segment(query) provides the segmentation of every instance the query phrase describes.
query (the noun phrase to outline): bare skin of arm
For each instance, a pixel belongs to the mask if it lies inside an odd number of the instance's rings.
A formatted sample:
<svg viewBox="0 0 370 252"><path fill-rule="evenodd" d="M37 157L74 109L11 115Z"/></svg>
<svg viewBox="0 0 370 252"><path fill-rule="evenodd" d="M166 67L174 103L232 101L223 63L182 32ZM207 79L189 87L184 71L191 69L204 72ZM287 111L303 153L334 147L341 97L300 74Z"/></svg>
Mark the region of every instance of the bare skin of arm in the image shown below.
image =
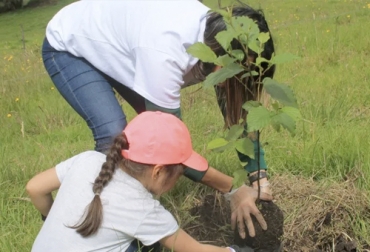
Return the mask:
<svg viewBox="0 0 370 252"><path fill-rule="evenodd" d="M183 230L179 229L177 232L172 235L171 235L160 240L161 245L165 246L168 249L175 252L195 252L193 251L202 252L228 252L232 251L228 248L224 247L219 247L200 243L194 239Z"/></svg>
<svg viewBox="0 0 370 252"><path fill-rule="evenodd" d="M60 186L60 182L58 178L54 167L34 176L27 184L26 190L30 197L32 202L36 208L43 216L47 216L53 204L53 200L51 192L59 188Z"/></svg>
<svg viewBox="0 0 370 252"><path fill-rule="evenodd" d="M227 175L226 175L212 167L209 167L209 168L202 179L201 183L205 185L209 186L223 193L229 193L232 187L232 182L233 178Z"/></svg>

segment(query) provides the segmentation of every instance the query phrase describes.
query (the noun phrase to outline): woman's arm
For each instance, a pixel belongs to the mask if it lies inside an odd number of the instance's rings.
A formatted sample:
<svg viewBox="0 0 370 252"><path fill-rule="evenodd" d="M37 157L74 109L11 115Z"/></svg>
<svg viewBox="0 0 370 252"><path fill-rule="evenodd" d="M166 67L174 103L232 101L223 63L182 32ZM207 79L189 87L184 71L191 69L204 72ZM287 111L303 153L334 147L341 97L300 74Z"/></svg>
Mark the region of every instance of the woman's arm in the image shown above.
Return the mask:
<svg viewBox="0 0 370 252"><path fill-rule="evenodd" d="M160 240L160 243L164 246L172 251L177 252L195 252L193 251L200 252L229 252L234 251L228 248L223 247L218 247L210 245L202 244L197 241L189 235L183 230L179 229L177 232L172 235L171 235Z"/></svg>
<svg viewBox="0 0 370 252"><path fill-rule="evenodd" d="M35 206L38 211L44 216L47 216L51 208L53 203L53 199L51 193L53 191L60 187L60 182L57 176L56 171L54 167L34 176L26 185L26 190L31 199L31 201Z"/></svg>
<svg viewBox="0 0 370 252"><path fill-rule="evenodd" d="M201 183L211 187L223 193L227 193L231 191L233 178L219 171L212 167L209 167L205 174L204 175L201 181Z"/></svg>

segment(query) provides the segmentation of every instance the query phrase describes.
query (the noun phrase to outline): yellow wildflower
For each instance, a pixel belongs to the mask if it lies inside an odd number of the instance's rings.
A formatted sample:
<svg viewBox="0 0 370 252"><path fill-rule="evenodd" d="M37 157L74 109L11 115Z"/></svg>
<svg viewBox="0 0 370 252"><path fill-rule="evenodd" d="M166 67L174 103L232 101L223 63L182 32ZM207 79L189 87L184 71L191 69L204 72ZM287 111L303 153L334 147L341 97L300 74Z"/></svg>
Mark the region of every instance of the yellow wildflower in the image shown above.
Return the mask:
<svg viewBox="0 0 370 252"><path fill-rule="evenodd" d="M9 118L12 116L9 112L7 115L8 119Z"/></svg>
<svg viewBox="0 0 370 252"><path fill-rule="evenodd" d="M49 88L52 90L54 90L54 87Z"/></svg>
<svg viewBox="0 0 370 252"><path fill-rule="evenodd" d="M15 100L17 103L19 100L18 96Z"/></svg>
<svg viewBox="0 0 370 252"><path fill-rule="evenodd" d="M12 55L6 60L10 61L14 58L13 57Z"/></svg>

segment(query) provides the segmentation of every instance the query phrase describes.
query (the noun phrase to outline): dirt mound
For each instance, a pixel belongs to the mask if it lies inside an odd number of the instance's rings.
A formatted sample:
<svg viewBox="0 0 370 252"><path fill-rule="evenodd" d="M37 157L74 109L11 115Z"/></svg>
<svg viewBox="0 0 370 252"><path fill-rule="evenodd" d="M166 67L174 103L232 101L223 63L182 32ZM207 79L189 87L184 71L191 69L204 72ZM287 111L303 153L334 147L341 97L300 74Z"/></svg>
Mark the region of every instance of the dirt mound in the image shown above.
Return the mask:
<svg viewBox="0 0 370 252"><path fill-rule="evenodd" d="M328 251L345 252L366 251L370 248L369 244L355 233L354 229L356 217L360 215L363 221L370 222L370 200L358 190L352 182L334 183L319 183L304 178L289 176L274 176L271 182L275 197L274 201L284 213L284 233L282 239L283 251L324 252ZM230 209L220 193L203 196L189 213L195 218L184 227L192 236L203 242L224 246L241 242L239 237L231 232L230 221ZM274 228L273 234L279 234L279 210L268 208L262 203L261 211L266 219L268 226ZM255 247L257 252L270 251L260 247L262 242L268 235L258 228L256 231L257 237L251 240L244 240L245 244Z"/></svg>
<svg viewBox="0 0 370 252"><path fill-rule="evenodd" d="M241 247L247 246L253 248L254 248L255 252L280 252L282 247L283 228L284 222L284 216L282 211L275 203L271 202L262 201L257 204L268 226L268 230L262 230L262 229L253 215L252 218L254 224L256 236L251 238L247 232L245 239L240 238L238 232L234 232L234 243Z"/></svg>

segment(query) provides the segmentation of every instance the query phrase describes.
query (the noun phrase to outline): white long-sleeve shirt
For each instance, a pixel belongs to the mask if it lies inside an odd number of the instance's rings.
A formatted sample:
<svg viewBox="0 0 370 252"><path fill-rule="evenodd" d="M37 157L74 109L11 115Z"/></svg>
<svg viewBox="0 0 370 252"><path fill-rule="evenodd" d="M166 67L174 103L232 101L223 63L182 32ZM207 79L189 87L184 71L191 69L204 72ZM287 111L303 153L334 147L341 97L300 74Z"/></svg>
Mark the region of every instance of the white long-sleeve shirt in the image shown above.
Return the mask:
<svg viewBox="0 0 370 252"><path fill-rule="evenodd" d="M48 40L52 47L59 51L67 51L78 57L83 57L98 69L141 95L158 106L171 109L180 108L180 91L184 83L184 77L199 60L186 53L186 49L192 44L203 41L207 13L210 9L196 0L92 0L90 1L78 1L67 6L58 12L48 24L46 34Z"/></svg>

